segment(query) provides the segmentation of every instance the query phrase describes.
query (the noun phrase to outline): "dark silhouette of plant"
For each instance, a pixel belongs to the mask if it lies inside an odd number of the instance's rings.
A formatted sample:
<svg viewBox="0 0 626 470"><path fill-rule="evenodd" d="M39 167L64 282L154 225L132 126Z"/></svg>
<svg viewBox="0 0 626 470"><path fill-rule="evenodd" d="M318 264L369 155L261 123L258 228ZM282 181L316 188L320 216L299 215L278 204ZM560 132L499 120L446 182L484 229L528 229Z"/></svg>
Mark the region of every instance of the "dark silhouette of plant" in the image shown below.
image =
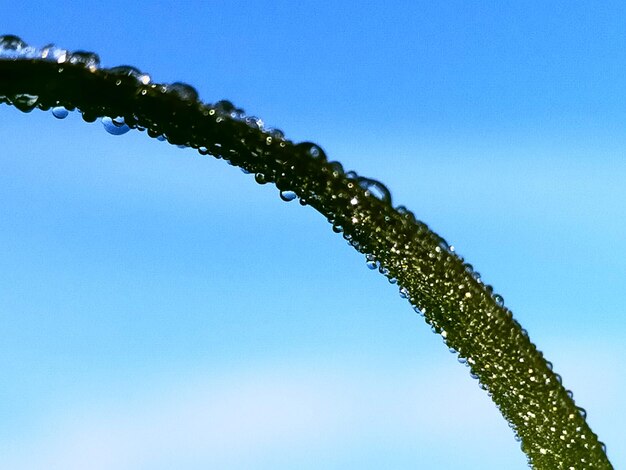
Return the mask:
<svg viewBox="0 0 626 470"><path fill-rule="evenodd" d="M210 104L201 103L192 86L180 83L165 85L152 82L149 76L132 67L101 68L96 54L81 52L71 53L51 46L40 49L30 47L15 36L2 36L0 40L0 102L9 103L26 113L34 109L51 110L60 119L70 110L79 110L87 123L102 117L108 132L119 134L133 128L176 145L195 148L201 154L214 156L251 173L259 184L274 183L285 201L298 199L302 205L312 205L358 251L365 254L369 268L378 270L398 285L402 295L470 369L470 374L490 396L514 431L532 467L546 469L612 468L602 444L586 423L584 410L576 406L571 394L561 384L561 380L506 307L501 296L495 293L449 245L404 207L393 207L390 192L380 182L345 171L340 163L327 160L324 150L311 142L295 143L287 140L279 130L264 129L262 123L227 101Z"/></svg>

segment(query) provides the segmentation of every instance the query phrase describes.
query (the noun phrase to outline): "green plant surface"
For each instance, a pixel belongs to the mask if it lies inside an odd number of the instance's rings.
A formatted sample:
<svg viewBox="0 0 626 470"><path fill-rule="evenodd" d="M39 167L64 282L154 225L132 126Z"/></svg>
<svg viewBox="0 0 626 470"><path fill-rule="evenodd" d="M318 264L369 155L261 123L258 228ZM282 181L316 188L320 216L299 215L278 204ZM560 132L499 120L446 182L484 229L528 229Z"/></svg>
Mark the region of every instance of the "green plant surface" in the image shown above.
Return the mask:
<svg viewBox="0 0 626 470"><path fill-rule="evenodd" d="M229 103L206 104L199 102L193 88L183 84L164 85L153 82L129 69L101 69L96 56L82 53L53 59L21 57L0 61L0 91L3 100L23 111L61 107L80 110L85 120L91 122L100 117L119 116L125 120L110 124L112 134L126 126L143 130L152 137L166 138L171 144L195 148L202 154L215 156L254 174L258 184L276 184L284 200L297 199L319 211L355 249L366 255L370 265L398 284L400 292L467 365L519 437L530 464L536 468L611 468L602 445L587 424L584 410L577 407L560 379L504 305L502 297L494 292L449 245L404 207L394 207L389 191L381 183L344 170L339 162L328 161L321 147L307 142L296 144L276 132L265 132L257 122ZM27 48L16 38L4 37L4 48Z"/></svg>

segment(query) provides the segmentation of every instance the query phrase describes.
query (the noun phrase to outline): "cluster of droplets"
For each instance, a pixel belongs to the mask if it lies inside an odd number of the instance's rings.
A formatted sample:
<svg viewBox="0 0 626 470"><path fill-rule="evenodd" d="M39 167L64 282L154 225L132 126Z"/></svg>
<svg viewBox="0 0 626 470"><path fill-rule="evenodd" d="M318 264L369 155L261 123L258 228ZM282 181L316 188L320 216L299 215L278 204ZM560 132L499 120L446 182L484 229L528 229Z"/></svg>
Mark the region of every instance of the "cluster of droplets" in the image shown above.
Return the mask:
<svg viewBox="0 0 626 470"><path fill-rule="evenodd" d="M150 136L179 146L195 148L202 155L212 155L240 167L260 184L274 183L283 201L299 200L301 205L311 205L325 216L334 230L358 251L365 254L368 268L377 270L398 287L400 296L406 299L457 356L505 415L534 466L553 469L555 463L574 462L574 468L610 468L602 445L586 424L584 410L577 408L561 381L504 305L504 300L448 243L402 206L394 208L389 190L379 181L344 171L340 163L329 161L321 147L309 142L295 144L285 139L281 131L266 128L262 120L248 115L228 101L206 104L199 101L197 91L189 85L179 82L167 85L154 83L149 75L129 66L101 69L96 54L72 53L52 47L35 50L14 36L2 36L0 40L0 59L39 59L53 62L61 70L67 67L77 67L120 90L131 90L130 99L138 100L137 113L110 112L106 104L62 103L24 93L10 97L9 102L25 112L38 107L49 109L56 118L63 119L75 108L81 109L84 120L91 122L100 117L107 132L118 136L133 128L146 132ZM141 100L159 105L144 112Z"/></svg>
<svg viewBox="0 0 626 470"><path fill-rule="evenodd" d="M100 66L100 60L98 55L91 52L80 51L70 52L50 44L40 48L34 47L29 45L20 38L14 35L4 35L0 37L0 59L42 60L55 62L59 64L64 64L79 65L93 71L97 70Z"/></svg>
<svg viewBox="0 0 626 470"><path fill-rule="evenodd" d="M95 53L82 51L71 52L51 44L40 48L30 46L19 37L12 35L0 36L0 60L39 60L59 64L59 73L66 65L83 67L90 72L105 72L118 86L131 84L140 88L140 94L156 93L186 102L190 106L203 108L205 115L214 117L217 122L230 120L242 123L251 129L264 132L268 141L284 142L284 134L280 130L266 127L262 119L254 116L250 116L227 100L222 100L212 104L205 104L200 101L197 90L189 84L178 82L167 84L153 83L150 75L135 67L127 65L101 69L100 57ZM112 135L122 135L135 128L141 131L147 130L126 116L106 116L101 119L104 129ZM11 97L8 101L24 112L28 112L41 106L36 95L23 94ZM50 108L52 115L59 119L65 119L72 110L59 105ZM168 137L157 129L148 129L148 135L162 141L167 141ZM196 146L199 152L205 155L210 154L220 158L219 152L209 151L207 147ZM286 201L294 200L297 196L291 191L282 191L281 198ZM96 118L90 110L82 111L83 120L93 122ZM194 146L191 142L177 145L181 147Z"/></svg>

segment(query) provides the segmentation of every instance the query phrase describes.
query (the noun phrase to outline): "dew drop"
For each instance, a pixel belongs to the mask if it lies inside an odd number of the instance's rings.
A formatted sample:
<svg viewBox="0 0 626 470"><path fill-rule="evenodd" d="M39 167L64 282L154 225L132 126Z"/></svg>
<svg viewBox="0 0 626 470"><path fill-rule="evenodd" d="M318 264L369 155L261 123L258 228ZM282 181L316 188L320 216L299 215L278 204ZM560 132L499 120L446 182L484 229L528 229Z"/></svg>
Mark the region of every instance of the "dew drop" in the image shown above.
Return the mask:
<svg viewBox="0 0 626 470"><path fill-rule="evenodd" d="M362 177L357 177L357 181L360 187L366 191L366 193L373 195L376 198L386 203L391 204L391 195L389 191L385 185L376 180L368 178Z"/></svg>
<svg viewBox="0 0 626 470"><path fill-rule="evenodd" d="M58 60L61 55L67 55L67 51L56 47L54 44L48 44L41 49L39 55L41 59L53 61L58 63Z"/></svg>
<svg viewBox="0 0 626 470"><path fill-rule="evenodd" d="M36 95L25 94L21 94L15 96L12 101L13 105L21 111L24 112L29 112L33 110L37 105L39 97Z"/></svg>
<svg viewBox="0 0 626 470"><path fill-rule="evenodd" d="M91 113L93 112L86 111L82 111L82 117L85 122L91 123L96 121L98 117L96 116L98 115Z"/></svg>
<svg viewBox="0 0 626 470"><path fill-rule="evenodd" d="M285 139L285 135L284 134L280 129L273 128L271 129L267 129L266 132L269 133L272 138L279 140L283 140Z"/></svg>
<svg viewBox="0 0 626 470"><path fill-rule="evenodd" d="M59 119L64 119L69 115L69 111L64 107L61 106L57 107L53 107L51 110L52 115L56 118Z"/></svg>
<svg viewBox="0 0 626 470"><path fill-rule="evenodd" d="M423 317L424 317L424 313L419 307L415 306L414 306L413 310L419 315Z"/></svg>
<svg viewBox="0 0 626 470"><path fill-rule="evenodd" d="M498 306L503 307L504 305L504 299L501 295L497 294L495 294L493 298L494 298L494 300Z"/></svg>
<svg viewBox="0 0 626 470"><path fill-rule="evenodd" d="M286 190L288 191L281 191L280 194L280 198L284 201L289 202L294 200L297 196L295 192Z"/></svg>
<svg viewBox="0 0 626 470"><path fill-rule="evenodd" d="M72 64L76 64L81 65L92 70L99 68L100 64L100 59L98 55L92 52L80 51L71 53L68 62Z"/></svg>
<svg viewBox="0 0 626 470"><path fill-rule="evenodd" d="M20 52L28 46L22 39L17 36L13 35L4 35L0 37L0 58L17 58L22 53Z"/></svg>
<svg viewBox="0 0 626 470"><path fill-rule="evenodd" d="M255 179L257 183L262 184L266 184L267 182L267 180L264 174L262 173L256 173L255 175Z"/></svg>
<svg viewBox="0 0 626 470"><path fill-rule="evenodd" d="M369 269L373 270L377 268L377 263L376 259L374 255L369 254L367 255L366 256L366 264Z"/></svg>
<svg viewBox="0 0 626 470"><path fill-rule="evenodd" d="M198 93L196 89L190 85L182 82L174 82L166 87L167 92L177 96L183 100L187 101L191 103L198 101Z"/></svg>
<svg viewBox="0 0 626 470"><path fill-rule="evenodd" d="M130 130L130 127L126 125L125 120L121 117L112 118L110 117L103 117L102 122L104 127L107 132L113 135L122 135L126 133Z"/></svg>
<svg viewBox="0 0 626 470"><path fill-rule="evenodd" d="M404 218L408 220L413 222L415 221L415 217L413 213L408 209L404 206L399 206L395 208L397 212L404 216Z"/></svg>
<svg viewBox="0 0 626 470"><path fill-rule="evenodd" d="M315 144L311 142L302 142L298 144L297 143L296 148L304 152L311 158L318 160L327 161L326 155L322 148Z"/></svg>
<svg viewBox="0 0 626 470"><path fill-rule="evenodd" d="M254 116L249 116L244 119L244 121L247 125L253 129L256 129L263 130L263 124L264 126L263 120L259 118Z"/></svg>
<svg viewBox="0 0 626 470"><path fill-rule="evenodd" d="M125 76L130 77L134 79L138 82L142 84L146 85L150 83L150 76L141 72L140 70L135 67L131 66L123 65L125 66L119 66L108 69L108 73L118 76Z"/></svg>
<svg viewBox="0 0 626 470"><path fill-rule="evenodd" d="M401 287L399 290L399 294L401 298L405 299L409 297L409 294L408 289L404 288L406 287Z"/></svg>

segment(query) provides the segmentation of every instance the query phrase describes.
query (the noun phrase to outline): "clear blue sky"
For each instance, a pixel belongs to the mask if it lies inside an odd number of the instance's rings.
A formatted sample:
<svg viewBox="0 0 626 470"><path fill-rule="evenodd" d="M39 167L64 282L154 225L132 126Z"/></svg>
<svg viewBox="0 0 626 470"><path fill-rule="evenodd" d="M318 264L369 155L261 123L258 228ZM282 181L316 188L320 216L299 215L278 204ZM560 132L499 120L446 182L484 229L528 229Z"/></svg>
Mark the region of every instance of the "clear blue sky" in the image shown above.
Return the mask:
<svg viewBox="0 0 626 470"><path fill-rule="evenodd" d="M256 185L251 177L219 161L161 143L135 131L116 138L73 115L62 121L38 110L26 115L5 106L0 108L0 450L1 469L287 469L350 468L523 469L526 461L504 420L461 365L383 277L367 270L364 261L310 208L280 201L276 188ZM317 141L332 159L389 185L397 204L404 204L448 240L495 286L583 407L617 469L626 465L623 437L625 379L626 293L626 5L622 2L324 2L42 2L25 3L0 19L0 34L17 34L38 47L51 42L71 50L95 50L105 66L134 64L160 82L186 81L196 86L205 102L228 98L295 140Z"/></svg>

